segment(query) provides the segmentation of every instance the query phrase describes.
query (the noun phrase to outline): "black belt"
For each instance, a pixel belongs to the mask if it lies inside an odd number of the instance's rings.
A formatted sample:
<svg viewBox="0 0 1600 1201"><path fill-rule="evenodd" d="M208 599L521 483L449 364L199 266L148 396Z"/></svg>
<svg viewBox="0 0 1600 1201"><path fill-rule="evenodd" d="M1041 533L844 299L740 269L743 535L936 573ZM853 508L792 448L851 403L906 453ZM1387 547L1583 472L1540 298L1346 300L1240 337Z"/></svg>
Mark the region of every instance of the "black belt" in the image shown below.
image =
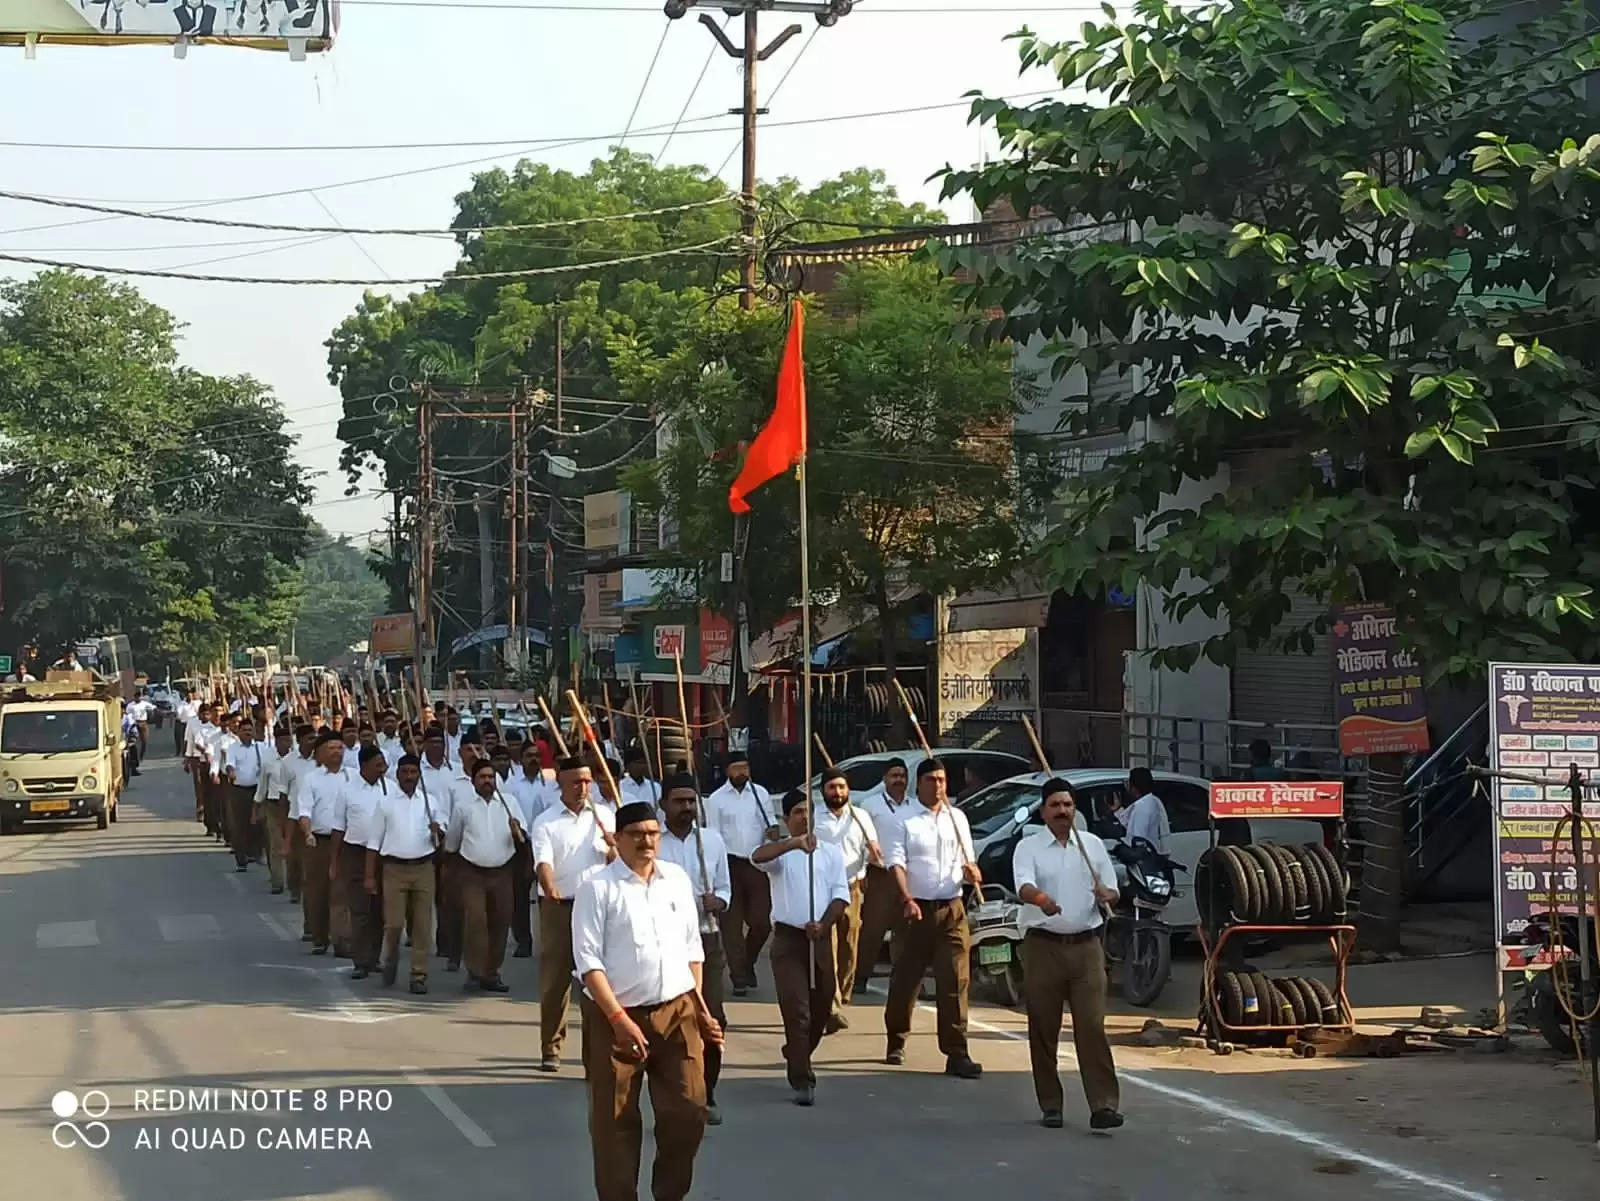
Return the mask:
<svg viewBox="0 0 1600 1201"><path fill-rule="evenodd" d="M945 899L932 899L912 898L919 907L946 907L962 902L960 897Z"/></svg>
<svg viewBox="0 0 1600 1201"><path fill-rule="evenodd" d="M492 866L487 866L479 864L467 858L463 854L460 861L473 868L485 872L501 870L511 865L512 860L508 859L500 864Z"/></svg>
<svg viewBox="0 0 1600 1201"><path fill-rule="evenodd" d="M1100 927L1072 933L1061 933L1035 928L1025 931L1025 938L1039 938L1064 944L1076 944L1098 939L1100 934Z"/></svg>
<svg viewBox="0 0 1600 1201"><path fill-rule="evenodd" d="M406 858L386 855L382 857L384 862L405 866L416 866L432 862L434 857L430 855L417 858Z"/></svg>
<svg viewBox="0 0 1600 1201"><path fill-rule="evenodd" d="M541 896L540 901L541 904L553 904L561 906L570 907L574 905L574 899L570 898L553 898Z"/></svg>
<svg viewBox="0 0 1600 1201"><path fill-rule="evenodd" d="M802 927L798 927L787 923L779 922L774 922L775 930L782 931L786 931L803 938L807 937L806 930Z"/></svg>

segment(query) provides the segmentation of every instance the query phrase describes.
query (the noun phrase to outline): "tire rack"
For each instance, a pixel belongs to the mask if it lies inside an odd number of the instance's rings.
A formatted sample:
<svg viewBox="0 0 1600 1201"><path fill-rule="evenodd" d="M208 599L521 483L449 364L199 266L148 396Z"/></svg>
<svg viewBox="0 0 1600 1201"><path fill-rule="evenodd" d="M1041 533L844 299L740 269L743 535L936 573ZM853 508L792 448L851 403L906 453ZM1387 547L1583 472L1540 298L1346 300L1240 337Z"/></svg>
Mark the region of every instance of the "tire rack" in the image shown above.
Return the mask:
<svg viewBox="0 0 1600 1201"><path fill-rule="evenodd" d="M1348 962L1356 943L1357 927L1346 923L1325 924L1305 923L1284 924L1223 923L1217 930L1214 943L1203 918L1197 927L1205 957L1197 1030L1212 1051L1221 1055L1231 1054L1236 1042L1244 1046L1260 1040L1259 1035L1272 1035L1272 1041L1295 1046L1298 1053L1307 1058L1315 1054L1315 1046L1310 1037L1313 1031L1354 1034L1353 1010L1347 992ZM1341 1021L1311 1025L1280 1024L1235 1026L1228 1023L1223 1015L1216 983L1226 948L1234 936L1325 934L1334 956L1335 983L1333 993ZM1338 852L1334 857L1342 876L1347 870L1345 855L1345 826L1341 806L1334 842ZM1209 851L1218 848L1217 816L1213 804L1209 819Z"/></svg>

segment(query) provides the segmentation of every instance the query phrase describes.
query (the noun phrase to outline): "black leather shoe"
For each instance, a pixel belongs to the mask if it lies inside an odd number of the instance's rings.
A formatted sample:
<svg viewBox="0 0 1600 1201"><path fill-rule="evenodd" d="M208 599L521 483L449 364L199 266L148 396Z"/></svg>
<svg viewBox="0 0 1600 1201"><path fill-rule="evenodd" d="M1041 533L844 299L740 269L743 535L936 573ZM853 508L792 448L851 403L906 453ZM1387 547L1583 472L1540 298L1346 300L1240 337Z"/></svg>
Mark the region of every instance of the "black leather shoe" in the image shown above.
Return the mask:
<svg viewBox="0 0 1600 1201"><path fill-rule="evenodd" d="M515 948L512 957L520 959L529 958L533 955L531 945L520 945Z"/></svg>
<svg viewBox="0 0 1600 1201"><path fill-rule="evenodd" d="M1112 1109L1100 1109L1093 1112L1090 1117L1090 1126L1092 1130L1102 1131L1120 1128L1124 1123L1123 1115Z"/></svg>
<svg viewBox="0 0 1600 1201"><path fill-rule="evenodd" d="M510 991L508 986L498 975L482 981L482 986L485 991L504 994Z"/></svg>
<svg viewBox="0 0 1600 1201"><path fill-rule="evenodd" d="M361 980L367 978L370 974L369 970L365 967L357 966L353 970L349 979L356 980Z"/></svg>
<svg viewBox="0 0 1600 1201"><path fill-rule="evenodd" d="M900 1066L904 1064L905 1060L905 1054L903 1049L892 1049L886 1052L884 1060L885 1064L891 1066Z"/></svg>
<svg viewBox="0 0 1600 1201"><path fill-rule="evenodd" d="M1064 1124L1063 1113L1058 1110L1048 1110L1043 1112L1040 1121L1042 1127L1050 1129L1061 1129Z"/></svg>
<svg viewBox="0 0 1600 1201"><path fill-rule="evenodd" d="M815 1093L814 1086L807 1085L795 1088L793 1092L793 1104L802 1107L812 1107L815 1103Z"/></svg>
<svg viewBox="0 0 1600 1201"><path fill-rule="evenodd" d="M446 965L446 971L452 973L459 971L461 966L461 962L459 958L450 958Z"/></svg>
<svg viewBox="0 0 1600 1201"><path fill-rule="evenodd" d="M312 947L311 954L316 955L324 955L328 953L330 947L326 944L319 944Z"/></svg>
<svg viewBox="0 0 1600 1201"><path fill-rule="evenodd" d="M723 1123L723 1118L717 1105L713 1102L708 1104L706 1121L708 1126L719 1126Z"/></svg>
<svg viewBox="0 0 1600 1201"><path fill-rule="evenodd" d="M976 1079L982 1076L982 1067L968 1056L952 1056L947 1058L945 1073L962 1079Z"/></svg>
<svg viewBox="0 0 1600 1201"><path fill-rule="evenodd" d="M410 981L410 993L417 995L427 995L428 989L426 978L414 977Z"/></svg>
<svg viewBox="0 0 1600 1201"><path fill-rule="evenodd" d="M540 1072L551 1073L559 1072L560 1068L560 1059L558 1055L552 1054L542 1056L539 1068Z"/></svg>

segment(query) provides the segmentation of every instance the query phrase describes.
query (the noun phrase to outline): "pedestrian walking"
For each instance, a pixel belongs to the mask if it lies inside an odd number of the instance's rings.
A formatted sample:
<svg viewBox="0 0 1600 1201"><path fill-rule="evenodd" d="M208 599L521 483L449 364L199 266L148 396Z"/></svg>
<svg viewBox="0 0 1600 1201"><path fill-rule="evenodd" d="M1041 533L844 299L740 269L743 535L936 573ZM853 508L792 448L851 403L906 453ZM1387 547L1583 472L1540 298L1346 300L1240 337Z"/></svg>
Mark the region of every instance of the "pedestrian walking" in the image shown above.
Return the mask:
<svg viewBox="0 0 1600 1201"><path fill-rule="evenodd" d="M557 1072L567 1031L567 1017L573 981L572 908L583 881L616 857L615 822L609 807L593 803L591 770L578 758L571 757L558 762L559 803L543 812L536 820L531 835L531 855L539 886L541 1071Z"/></svg>
<svg viewBox="0 0 1600 1201"><path fill-rule="evenodd" d="M382 977L385 987L393 986L397 977L402 928L409 935L409 992L419 995L426 994L435 906L434 857L446 835L421 784L421 768L419 759L406 753L395 764L396 782L381 801L372 823L366 859L364 886L369 895L382 897Z"/></svg>
<svg viewBox="0 0 1600 1201"><path fill-rule="evenodd" d="M333 831L337 877L347 923L342 954L351 959L354 965L351 979L362 980L378 969L383 932L382 892L365 888L368 851L372 844L377 813L389 791L388 762L381 749L375 746L362 746L357 776L347 781Z"/></svg>
<svg viewBox="0 0 1600 1201"><path fill-rule="evenodd" d="M332 911L331 893L336 873L336 862L333 856L333 833L347 780L342 771L343 748L338 735L328 731L318 737L314 753L317 766L303 778L294 801L291 816L298 826L302 842L302 901L306 931L311 935L312 954L327 954L331 941Z"/></svg>
<svg viewBox="0 0 1600 1201"><path fill-rule="evenodd" d="M727 781L705 800L709 824L721 834L729 852L732 903L723 928L724 944L734 997L741 997L757 986L757 962L771 932L771 898L768 877L753 866L750 859L757 847L781 835L775 809L768 791L751 780L748 757L740 752L732 752L725 766Z"/></svg>
<svg viewBox="0 0 1600 1201"><path fill-rule="evenodd" d="M774 929L772 959L774 980L785 1036L783 1051L794 1102L803 1107L813 1106L816 1081L811 1059L827 1028L836 997L835 959L832 930L848 908L851 895L843 853L837 845L819 840L811 829L805 793L797 788L784 796L783 810L789 838L764 844L752 854L752 863L772 880Z"/></svg>
<svg viewBox="0 0 1600 1201"><path fill-rule="evenodd" d="M278 895L284 894L287 878L287 860L286 851L293 841L287 837L289 775L298 756L293 751L293 739L287 727L279 726L274 733L274 744L270 752L264 752L266 763L258 785L255 801L261 845L268 870L271 894ZM294 891L299 891L297 877Z"/></svg>
<svg viewBox="0 0 1600 1201"><path fill-rule="evenodd" d="M1075 799L1069 782L1055 777L1042 786L1042 815L1046 829L1023 839L1013 853L1013 878L1022 902L1024 990L1033 1081L1043 1126L1059 1129L1063 1124L1063 1091L1056 1065L1064 1006L1070 1010L1077 1068L1090 1111L1090 1128L1103 1131L1120 1127L1119 1090L1111 1048L1105 1034L1106 970L1100 935L1102 905L1116 902L1116 870L1102 840L1075 828Z"/></svg>
<svg viewBox="0 0 1600 1201"><path fill-rule="evenodd" d="M472 797L459 799L454 808L446 840L447 849L459 853L460 893L464 924L464 954L468 974L465 990L504 993L510 990L499 975L505 954L511 911L511 864L525 832L497 789L495 768L485 759L472 767Z"/></svg>
<svg viewBox="0 0 1600 1201"><path fill-rule="evenodd" d="M921 982L931 965L936 986L936 1022L938 1045L946 1057L946 1074L970 1080L981 1076L982 1067L969 1057L967 1037L970 939L962 895L963 885L981 886L981 875L972 859L970 829L965 815L948 803L946 768L937 758L927 758L917 765L916 802L889 833L884 858L893 872L901 898L904 919L885 1008L886 1064L901 1065Z"/></svg>
<svg viewBox="0 0 1600 1201"><path fill-rule="evenodd" d="M655 806L637 802L624 805L617 815L618 858L590 876L579 891L573 911L573 954L587 996L583 1048L589 1076L589 1121L597 1201L636 1201L643 1136L640 1094L645 1079L649 1080L656 1151L651 1185L654 1201L682 1201L691 1189L694 1163L707 1120L704 1069L705 1046L722 1042L722 1027L708 1011L700 991L703 949L694 890L682 869L659 859L660 825Z"/></svg>
<svg viewBox="0 0 1600 1201"><path fill-rule="evenodd" d="M702 994L708 1009L720 1026L726 1026L723 971L725 962L719 923L728 910L731 894L726 846L718 832L701 826L698 785L692 774L686 772L667 777L661 809L664 826L658 853L662 861L675 864L686 873L697 895L703 951ZM705 1075L708 1125L720 1125L722 1120L716 1101L716 1089L720 1076L722 1049L719 1043L705 1044Z"/></svg>
<svg viewBox="0 0 1600 1201"><path fill-rule="evenodd" d="M824 809L815 815L817 839L839 848L849 886L848 905L831 928L834 950L836 991L827 1020L826 1033L833 1033L849 1027L843 1009L851 1003L857 970L865 876L870 865L883 866L882 854L873 818L851 803L848 780L844 772L831 766L822 775Z"/></svg>
<svg viewBox="0 0 1600 1201"><path fill-rule="evenodd" d="M471 794L471 783L461 764L451 760L445 731L436 724L425 731L419 785L434 807L441 828L448 830L455 806L464 794ZM460 970L463 936L463 919L459 899L459 855L441 847L435 856L435 942L438 955L446 959L446 970L452 972Z"/></svg>
<svg viewBox="0 0 1600 1201"><path fill-rule="evenodd" d="M255 856L256 799L266 768L260 744L256 742L253 722L247 719L236 719L234 723L237 733L227 747L225 767L228 814L227 827L237 872L246 872L249 864Z"/></svg>

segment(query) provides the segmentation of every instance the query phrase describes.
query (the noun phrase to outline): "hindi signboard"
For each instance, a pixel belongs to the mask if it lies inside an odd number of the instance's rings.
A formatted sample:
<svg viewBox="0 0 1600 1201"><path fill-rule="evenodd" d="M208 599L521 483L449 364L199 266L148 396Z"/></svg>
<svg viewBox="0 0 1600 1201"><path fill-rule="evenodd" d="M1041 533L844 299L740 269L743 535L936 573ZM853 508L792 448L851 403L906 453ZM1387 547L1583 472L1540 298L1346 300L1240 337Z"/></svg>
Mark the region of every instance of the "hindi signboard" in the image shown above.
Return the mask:
<svg viewBox="0 0 1600 1201"><path fill-rule="evenodd" d="M415 626L413 614L406 613L373 617L371 624L368 652L379 656L410 656L414 650Z"/></svg>
<svg viewBox="0 0 1600 1201"><path fill-rule="evenodd" d="M1346 755L1407 754L1429 750L1422 671L1413 650L1401 638L1393 608L1379 603L1335 607L1331 628L1331 641L1334 658L1335 708L1341 752Z"/></svg>
<svg viewBox="0 0 1600 1201"><path fill-rule="evenodd" d="M1038 630L1030 628L944 632L938 644L938 721L942 734L955 734L961 722L1020 723L1024 715L1037 726L1039 722L1039 653Z"/></svg>
<svg viewBox="0 0 1600 1201"><path fill-rule="evenodd" d="M1342 782L1314 781L1307 782L1264 781L1254 782L1210 783L1210 815L1215 818L1267 818L1272 817L1334 819L1342 817L1344 808L1344 786Z"/></svg>
<svg viewBox="0 0 1600 1201"><path fill-rule="evenodd" d="M1568 837L1555 846L1556 824L1571 811L1570 772L1575 765L1586 781L1600 772L1600 665L1490 664L1490 765L1493 772L1496 925L1502 966L1522 954L1522 934L1534 912L1548 912L1552 902L1562 914L1576 914L1577 869ZM1586 799L1583 810L1589 821L1600 821L1600 802Z"/></svg>
<svg viewBox="0 0 1600 1201"><path fill-rule="evenodd" d="M219 44L298 53L325 51L331 47L338 25L338 0L134 0L0 0L0 44L138 45L156 43Z"/></svg>

